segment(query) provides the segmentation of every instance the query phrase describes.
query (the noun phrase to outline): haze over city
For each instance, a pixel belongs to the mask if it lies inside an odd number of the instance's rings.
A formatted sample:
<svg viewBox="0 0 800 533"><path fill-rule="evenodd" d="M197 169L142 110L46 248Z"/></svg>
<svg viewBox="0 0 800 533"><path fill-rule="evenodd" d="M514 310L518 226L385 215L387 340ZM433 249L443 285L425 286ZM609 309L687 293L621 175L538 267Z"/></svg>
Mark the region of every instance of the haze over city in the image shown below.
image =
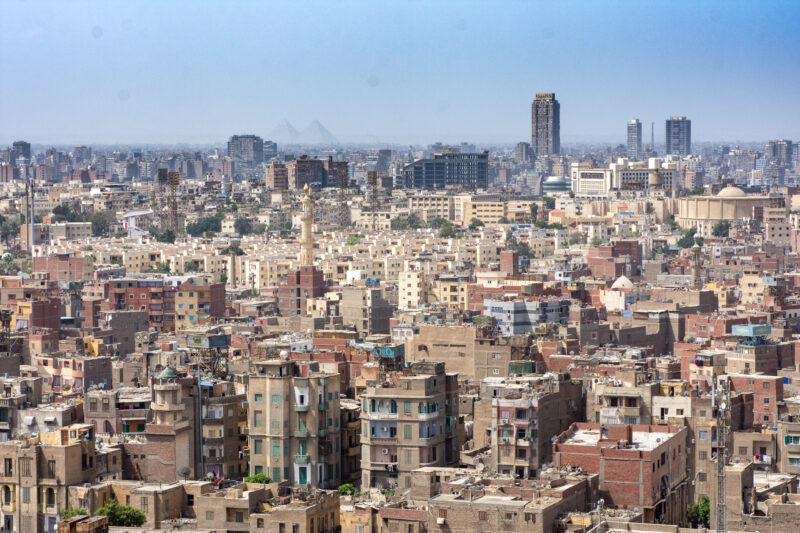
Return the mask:
<svg viewBox="0 0 800 533"><path fill-rule="evenodd" d="M214 2L65 2L26 0L0 3L0 68L5 74L0 89L0 140L8 143L19 137L42 143L222 143L229 131L253 131L265 136L285 119L301 130L317 119L341 142L427 143L432 141L514 143L527 137L529 106L535 91L556 91L562 104L562 141L623 143L620 126L633 117L658 124L671 115L692 116L696 141L764 141L773 137L800 138L798 88L800 81L799 3L787 1L749 2ZM656 143L663 142L663 128L656 127Z"/></svg>

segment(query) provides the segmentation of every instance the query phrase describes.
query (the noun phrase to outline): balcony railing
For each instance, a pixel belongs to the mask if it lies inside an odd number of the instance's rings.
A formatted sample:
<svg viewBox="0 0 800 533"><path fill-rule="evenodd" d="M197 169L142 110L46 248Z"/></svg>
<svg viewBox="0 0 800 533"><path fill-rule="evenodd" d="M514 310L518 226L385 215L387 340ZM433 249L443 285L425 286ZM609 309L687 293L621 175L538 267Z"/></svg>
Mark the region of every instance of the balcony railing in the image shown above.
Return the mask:
<svg viewBox="0 0 800 533"><path fill-rule="evenodd" d="M294 458L294 463L300 465L304 465L308 464L309 460L309 456L306 454L296 454Z"/></svg>
<svg viewBox="0 0 800 533"><path fill-rule="evenodd" d="M310 408L311 407L307 404L302 405L298 404L295 404L294 408L295 412L308 412Z"/></svg>

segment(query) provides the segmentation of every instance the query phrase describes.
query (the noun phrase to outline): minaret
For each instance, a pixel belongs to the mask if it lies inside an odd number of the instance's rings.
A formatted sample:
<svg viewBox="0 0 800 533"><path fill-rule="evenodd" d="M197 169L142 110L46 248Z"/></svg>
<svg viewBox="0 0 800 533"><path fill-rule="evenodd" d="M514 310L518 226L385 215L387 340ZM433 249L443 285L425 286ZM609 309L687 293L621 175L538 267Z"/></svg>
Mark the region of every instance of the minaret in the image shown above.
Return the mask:
<svg viewBox="0 0 800 533"><path fill-rule="evenodd" d="M694 236L694 244L691 250L692 255L691 276L691 280L692 288L697 289L702 289L703 285L700 274L701 250L699 243L699 237L696 233Z"/></svg>
<svg viewBox="0 0 800 533"><path fill-rule="evenodd" d="M314 244L312 231L313 217L313 203L310 186L306 183L304 190L304 196L302 200L302 214L301 219L302 225L300 242L301 246L300 266L313 266L313 246Z"/></svg>

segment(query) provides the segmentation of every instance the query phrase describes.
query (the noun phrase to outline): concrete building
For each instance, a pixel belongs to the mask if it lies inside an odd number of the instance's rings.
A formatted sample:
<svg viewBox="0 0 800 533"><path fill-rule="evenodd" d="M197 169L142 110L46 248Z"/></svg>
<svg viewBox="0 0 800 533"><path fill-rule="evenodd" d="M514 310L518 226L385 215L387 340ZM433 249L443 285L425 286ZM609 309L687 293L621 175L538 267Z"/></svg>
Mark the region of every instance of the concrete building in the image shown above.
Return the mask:
<svg viewBox="0 0 800 533"><path fill-rule="evenodd" d="M638 119L634 119L627 123L627 133L626 154L628 158L633 161L637 161L641 159L643 154L642 137L642 124Z"/></svg>
<svg viewBox="0 0 800 533"><path fill-rule="evenodd" d="M674 154L684 156L691 154L691 121L684 117L674 116L666 120L666 155Z"/></svg>
<svg viewBox="0 0 800 533"><path fill-rule="evenodd" d="M715 196L693 196L683 197L678 200L678 213L676 219L679 225L683 228L697 227L698 236L711 237L713 228L718 222L751 219L756 219L755 209L759 208L772 207L784 207L784 201L783 197L749 195L740 189L732 185L728 185Z"/></svg>
<svg viewBox="0 0 800 533"><path fill-rule="evenodd" d="M532 134L531 147L536 157L555 155L560 154L560 105L555 97L555 93L537 93L532 105Z"/></svg>
<svg viewBox="0 0 800 533"><path fill-rule="evenodd" d="M339 306L343 324L354 327L359 333L365 336L390 333L389 323L393 313L393 306L383 298L383 289L370 287L343 287L342 296Z"/></svg>
<svg viewBox="0 0 800 533"><path fill-rule="evenodd" d="M495 319L502 335L506 336L524 334L532 331L539 323L553 323L565 325L569 319L569 311L571 303L570 299L548 298L542 298L534 300L526 300L518 298L501 300L491 299L484 299L483 314Z"/></svg>
<svg viewBox="0 0 800 533"><path fill-rule="evenodd" d="M394 381L387 379L367 388L361 396L362 444L361 466L363 491L367 488L393 488L405 490L411 487L411 472L420 467L453 465L459 461L460 441L461 436L459 423L457 374L446 374L444 363L413 363L401 373L392 374Z"/></svg>
<svg viewBox="0 0 800 533"><path fill-rule="evenodd" d="M260 163L264 160L264 146L262 137L254 135L234 135L229 140L227 146L228 155L237 163L241 163L251 165L256 165Z"/></svg>
<svg viewBox="0 0 800 533"><path fill-rule="evenodd" d="M191 278L179 286L175 301L175 329L180 329L199 325L210 324L214 318L223 316L225 312L225 283L216 283L204 278Z"/></svg>
<svg viewBox="0 0 800 533"><path fill-rule="evenodd" d="M608 426L592 423L575 423L557 438L553 444L554 461L558 467L578 466L587 472L600 474L600 493L608 506L629 508L638 507L643 513L645 522L657 521L680 525L685 524L689 492L686 473L688 429L669 426L626 425L618 426Z"/></svg>
<svg viewBox="0 0 800 533"><path fill-rule="evenodd" d="M248 449L246 445L247 421L246 394L237 394L235 383L228 381L220 381L214 382L200 381L201 400L203 476L211 475L217 479L241 479L247 475Z"/></svg>
<svg viewBox="0 0 800 533"><path fill-rule="evenodd" d="M249 375L248 400L248 413L250 464L250 474L264 473L276 480L289 481L292 485L322 488L335 488L340 484L341 476L340 454L341 434L339 374L319 371L319 362L302 363L294 361L275 359L254 362L255 370Z"/></svg>

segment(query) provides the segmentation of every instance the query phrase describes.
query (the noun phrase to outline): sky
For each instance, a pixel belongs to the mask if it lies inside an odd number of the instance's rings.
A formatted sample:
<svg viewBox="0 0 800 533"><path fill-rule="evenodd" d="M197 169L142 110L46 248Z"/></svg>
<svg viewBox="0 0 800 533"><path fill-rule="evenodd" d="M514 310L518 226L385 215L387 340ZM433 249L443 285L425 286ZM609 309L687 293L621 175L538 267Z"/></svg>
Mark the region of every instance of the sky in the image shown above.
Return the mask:
<svg viewBox="0 0 800 533"><path fill-rule="evenodd" d="M300 130L317 119L341 141L412 143L444 142L511 143L530 139L530 106L536 92L554 92L561 105L561 142L625 142L625 122L639 117L649 140L650 123L655 121L656 143L663 141L665 118L683 114L692 120L692 141L757 141L800 136L800 1L501 1L388 0L262 1L166 1L0 0L0 145L19 139L41 144L217 143L238 132L266 136L280 121L287 120Z"/></svg>

